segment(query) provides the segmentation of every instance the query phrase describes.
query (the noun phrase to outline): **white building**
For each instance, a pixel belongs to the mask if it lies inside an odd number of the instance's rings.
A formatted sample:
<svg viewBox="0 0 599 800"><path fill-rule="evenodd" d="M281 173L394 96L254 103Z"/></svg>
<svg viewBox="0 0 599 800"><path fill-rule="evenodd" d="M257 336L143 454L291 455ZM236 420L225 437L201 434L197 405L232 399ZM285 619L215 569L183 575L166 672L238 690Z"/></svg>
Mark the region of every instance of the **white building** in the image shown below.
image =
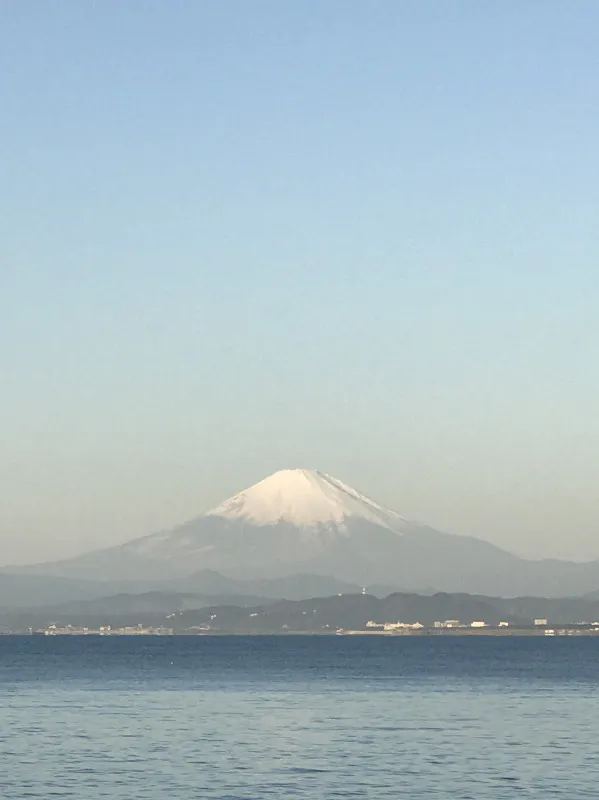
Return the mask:
<svg viewBox="0 0 599 800"><path fill-rule="evenodd" d="M403 630L411 630L420 629L424 627L420 622L412 623L407 623L399 621L397 622L388 622L383 624L384 631Z"/></svg>

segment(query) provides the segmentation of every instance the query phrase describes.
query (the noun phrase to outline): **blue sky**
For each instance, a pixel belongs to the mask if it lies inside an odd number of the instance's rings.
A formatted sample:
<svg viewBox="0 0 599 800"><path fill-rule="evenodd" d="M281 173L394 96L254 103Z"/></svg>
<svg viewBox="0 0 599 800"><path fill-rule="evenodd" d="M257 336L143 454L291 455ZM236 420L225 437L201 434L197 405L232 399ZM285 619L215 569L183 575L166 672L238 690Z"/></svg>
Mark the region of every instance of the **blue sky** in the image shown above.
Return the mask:
<svg viewBox="0 0 599 800"><path fill-rule="evenodd" d="M453 532L476 534L528 556L598 557L599 233L599 5L593 1L413 2L339 0L288 2L97 2L8 0L0 9L0 312L0 563L64 555L123 540L181 521L281 467L314 465L410 515Z"/></svg>

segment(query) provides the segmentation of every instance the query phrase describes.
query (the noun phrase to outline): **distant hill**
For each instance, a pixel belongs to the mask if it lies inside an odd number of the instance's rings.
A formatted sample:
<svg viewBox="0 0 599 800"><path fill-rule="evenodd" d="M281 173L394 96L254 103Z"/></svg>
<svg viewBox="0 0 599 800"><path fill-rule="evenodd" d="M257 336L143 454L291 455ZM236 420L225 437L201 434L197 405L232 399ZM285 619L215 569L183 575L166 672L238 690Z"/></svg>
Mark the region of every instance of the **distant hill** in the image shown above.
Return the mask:
<svg viewBox="0 0 599 800"><path fill-rule="evenodd" d="M46 609L46 613L63 618L74 616L80 618L87 615L100 616L120 616L140 614L169 614L188 609L198 609L215 605L235 605L241 608L258 605L266 605L274 600L257 596L232 595L210 596L183 593L152 591L140 594L121 593L116 595L74 603L65 603Z"/></svg>
<svg viewBox="0 0 599 800"><path fill-rule="evenodd" d="M264 634L289 632L331 633L340 628L363 630L368 621L421 623L428 626L437 620L458 620L467 625L474 620L481 620L495 627L501 620L517 626L530 626L535 618L547 618L552 625L565 625L599 620L599 599L572 598L566 599L552 599L525 597L509 599L478 595L438 593L430 596L398 592L382 599L366 594L349 594L295 601L270 599L237 595L211 597L182 593L154 591L136 595L120 594L108 597L35 609L6 609L0 612L0 626L21 630L45 626L51 623L89 626L150 624L167 625L180 634L199 626L207 626L215 633L249 633Z"/></svg>
<svg viewBox="0 0 599 800"><path fill-rule="evenodd" d="M212 570L201 570L186 578L161 581L134 581L128 580L96 581L47 575L0 573L0 609L47 607L78 602L84 608L86 602L114 595L133 596L157 593L163 596L190 596L208 598L213 604L224 597L238 598L251 597L256 604L261 599L299 599L343 593L356 593L361 587L324 576L305 574L292 575L274 579L238 580L226 577ZM373 589L377 595L389 593L383 586Z"/></svg>
<svg viewBox="0 0 599 800"><path fill-rule="evenodd" d="M0 572L0 609L18 608L36 606L52 606L61 603L98 598L126 590L134 592L147 590L147 585L129 581L94 581L83 579L59 577L50 575L30 575L14 574L7 572Z"/></svg>
<svg viewBox="0 0 599 800"><path fill-rule="evenodd" d="M166 624L169 619L180 614L187 609L198 609L216 604L221 605L236 605L239 609L259 605L263 607L275 601L265 597L237 595L206 596L168 591L150 591L137 594L120 593L115 595L85 600L62 602L35 607L0 607L0 630L26 631L29 627L36 629L50 624L95 627L103 625L111 625L115 626L145 624L157 626Z"/></svg>
<svg viewBox="0 0 599 800"><path fill-rule="evenodd" d="M235 594L258 595L271 598L294 600L318 596L326 596L343 593L358 593L362 587L327 576L310 574L294 574L268 579L237 579L227 578L212 570L202 570L176 583L178 586L197 590L204 594Z"/></svg>
<svg viewBox="0 0 599 800"><path fill-rule="evenodd" d="M347 595L298 601L278 601L267 606L242 608L231 606L214 606L199 610L184 611L178 618L177 625L182 629L190 626L207 625L219 632L280 633L286 630L325 633L341 628L363 629L368 621L385 622L399 621L432 625L434 621L459 620L466 624L480 619L495 627L501 621L507 621L513 625L530 626L535 618L547 618L552 624L561 625L583 622L589 623L599 619L599 600L586 600L582 598L550 599L525 597L510 599L463 594L439 593L429 596L406 593L396 593L382 599L367 595Z"/></svg>

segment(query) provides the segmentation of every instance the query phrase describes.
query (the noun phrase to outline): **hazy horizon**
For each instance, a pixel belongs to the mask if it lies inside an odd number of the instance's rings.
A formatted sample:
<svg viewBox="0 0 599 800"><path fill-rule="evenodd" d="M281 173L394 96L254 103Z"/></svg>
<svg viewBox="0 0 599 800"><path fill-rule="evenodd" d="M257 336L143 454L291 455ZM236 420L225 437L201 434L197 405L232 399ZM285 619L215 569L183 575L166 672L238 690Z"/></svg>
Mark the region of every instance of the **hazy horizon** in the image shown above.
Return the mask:
<svg viewBox="0 0 599 800"><path fill-rule="evenodd" d="M315 467L335 476L403 515L448 532L478 536L521 556L599 559L598 451L599 249L596 219L599 209L597 3L542 2L489 4L258 2L138 4L39 4L22 0L3 5L0 30L2 179L0 183L0 361L2 384L0 435L0 565L49 560L111 545L182 523L283 467Z"/></svg>

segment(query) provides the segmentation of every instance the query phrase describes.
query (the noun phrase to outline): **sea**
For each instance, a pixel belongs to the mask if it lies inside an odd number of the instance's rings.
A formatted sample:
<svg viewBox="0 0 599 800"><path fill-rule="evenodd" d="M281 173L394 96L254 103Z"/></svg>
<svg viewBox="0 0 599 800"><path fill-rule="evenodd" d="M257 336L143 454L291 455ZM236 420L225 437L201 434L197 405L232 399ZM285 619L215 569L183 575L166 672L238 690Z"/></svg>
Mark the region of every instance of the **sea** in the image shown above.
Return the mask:
<svg viewBox="0 0 599 800"><path fill-rule="evenodd" d="M599 797L599 640L586 637L473 637L290 636L90 637L0 636L0 797L4 800L71 798L78 800L223 800L367 798L371 800L497 800L519 798L579 800Z"/></svg>

